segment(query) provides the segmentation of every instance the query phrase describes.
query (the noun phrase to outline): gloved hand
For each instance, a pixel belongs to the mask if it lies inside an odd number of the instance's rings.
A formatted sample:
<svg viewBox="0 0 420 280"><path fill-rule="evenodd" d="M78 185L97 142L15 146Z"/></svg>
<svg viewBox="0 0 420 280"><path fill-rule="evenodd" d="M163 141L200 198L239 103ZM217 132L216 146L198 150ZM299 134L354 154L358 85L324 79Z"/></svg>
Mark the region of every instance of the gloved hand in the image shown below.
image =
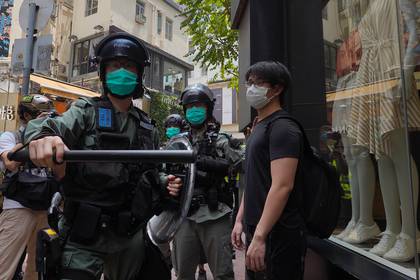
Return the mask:
<svg viewBox="0 0 420 280"><path fill-rule="evenodd" d="M221 175L227 175L229 171L229 165L230 167L228 160L222 159L216 159L209 156L199 156L196 162L197 169L200 170L207 172L220 174Z"/></svg>

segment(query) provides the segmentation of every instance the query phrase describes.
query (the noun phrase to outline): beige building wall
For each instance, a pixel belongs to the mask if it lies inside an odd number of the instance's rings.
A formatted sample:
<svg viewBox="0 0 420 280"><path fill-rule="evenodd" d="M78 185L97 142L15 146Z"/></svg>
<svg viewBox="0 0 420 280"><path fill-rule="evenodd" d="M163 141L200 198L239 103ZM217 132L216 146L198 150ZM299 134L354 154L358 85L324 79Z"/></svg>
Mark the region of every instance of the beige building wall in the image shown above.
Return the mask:
<svg viewBox="0 0 420 280"><path fill-rule="evenodd" d="M70 56L71 44L69 40L71 33L73 13L73 7L65 0L55 0L55 8L48 23L44 29L36 35L44 35L53 34L53 47L51 59L51 75L56 78L65 79L67 76L68 67ZM11 56L14 42L15 39L21 38L25 38L25 34L19 24L19 13L23 0L15 0L12 15L12 27L10 37L11 46L9 52L9 56Z"/></svg>
<svg viewBox="0 0 420 280"><path fill-rule="evenodd" d="M98 9L97 13L85 17L86 9L86 0L74 0L73 9L73 27L72 34L77 36L79 40L80 39L95 34L96 30L93 30L95 26L99 25L103 26L107 31L111 23L111 1L114 1L123 4L123 2L127 2L129 0L98 0Z"/></svg>
<svg viewBox="0 0 420 280"><path fill-rule="evenodd" d="M73 29L72 33L81 39L95 34L94 26L99 25L103 26L106 32L111 24L134 35L178 58L188 62L185 56L188 51L188 37L181 31L180 26L182 21L182 17L178 16L180 12L161 0L141 0L145 5L145 12L146 22L136 22L136 0L100 0L98 3L98 13L85 17L86 0L74 0ZM166 18L172 20L173 24L172 30L173 30L172 40L165 39L165 28ZM162 15L162 30L161 34L157 34L157 22L158 10Z"/></svg>

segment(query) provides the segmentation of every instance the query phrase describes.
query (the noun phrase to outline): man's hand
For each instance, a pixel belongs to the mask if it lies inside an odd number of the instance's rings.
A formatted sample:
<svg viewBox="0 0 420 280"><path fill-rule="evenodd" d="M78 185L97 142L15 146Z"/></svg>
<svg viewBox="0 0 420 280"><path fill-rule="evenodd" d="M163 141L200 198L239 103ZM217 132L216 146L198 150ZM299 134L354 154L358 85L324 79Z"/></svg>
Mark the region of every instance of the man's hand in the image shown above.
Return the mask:
<svg viewBox="0 0 420 280"><path fill-rule="evenodd" d="M7 170L14 172L17 171L18 167L22 164L20 162L12 161L11 162L8 158L8 154L11 152L14 152L23 146L20 142L19 144L18 144L11 149L13 150L8 151L4 151L1 155L1 159L2 159Z"/></svg>
<svg viewBox="0 0 420 280"><path fill-rule="evenodd" d="M246 267L250 270L256 272L265 270L265 255L266 249L265 240L262 239L255 236L254 237L248 249L246 255Z"/></svg>
<svg viewBox="0 0 420 280"><path fill-rule="evenodd" d="M52 169L54 173L57 180L61 179L65 174L66 163L62 164L63 162L64 151L69 149L65 145L61 138L57 136L49 136L36 140L30 142L29 147L29 152L31 161L36 165L40 167L47 167ZM53 155L55 155L56 162L54 162Z"/></svg>
<svg viewBox="0 0 420 280"><path fill-rule="evenodd" d="M240 222L236 221L231 234L231 242L235 249L240 250L246 249L245 248L245 246L242 240L243 226L242 222Z"/></svg>
<svg viewBox="0 0 420 280"><path fill-rule="evenodd" d="M177 177L176 177L173 175L168 175L167 180L168 178L168 183L167 190L168 190L170 195L176 197L178 196L181 188L183 184L181 178Z"/></svg>

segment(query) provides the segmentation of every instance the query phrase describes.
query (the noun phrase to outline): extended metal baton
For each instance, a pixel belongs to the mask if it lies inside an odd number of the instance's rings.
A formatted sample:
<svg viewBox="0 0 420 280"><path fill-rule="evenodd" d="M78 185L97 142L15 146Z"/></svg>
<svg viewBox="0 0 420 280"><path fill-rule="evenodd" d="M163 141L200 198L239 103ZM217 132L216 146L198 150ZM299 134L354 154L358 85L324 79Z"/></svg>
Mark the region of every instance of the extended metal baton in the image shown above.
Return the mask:
<svg viewBox="0 0 420 280"><path fill-rule="evenodd" d="M64 161L69 162L142 162L165 163L194 163L197 157L195 152L191 150L72 150L64 152ZM29 160L29 151L26 149L15 152L9 152L8 156L9 160L21 162L25 162Z"/></svg>

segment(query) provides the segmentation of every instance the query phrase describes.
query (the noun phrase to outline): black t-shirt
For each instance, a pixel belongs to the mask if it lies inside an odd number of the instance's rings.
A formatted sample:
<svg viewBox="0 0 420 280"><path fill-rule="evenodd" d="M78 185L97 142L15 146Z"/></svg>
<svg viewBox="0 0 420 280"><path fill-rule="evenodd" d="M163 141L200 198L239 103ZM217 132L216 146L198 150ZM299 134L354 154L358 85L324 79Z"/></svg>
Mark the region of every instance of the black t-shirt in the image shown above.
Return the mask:
<svg viewBox="0 0 420 280"><path fill-rule="evenodd" d="M279 110L261 121L255 127L247 142L246 151L246 158L245 173L246 179L244 212L245 224L249 226L256 226L260 220L264 207L266 199L272 183L270 165L273 160L284 158L299 158L303 147L303 141L302 134L298 126L292 120L286 119L273 120L280 115L289 115L285 111ZM295 184L292 192L290 193L288 201L281 215L274 228L281 226L291 229L301 228L304 223L301 215L299 193L301 189L295 179Z"/></svg>

